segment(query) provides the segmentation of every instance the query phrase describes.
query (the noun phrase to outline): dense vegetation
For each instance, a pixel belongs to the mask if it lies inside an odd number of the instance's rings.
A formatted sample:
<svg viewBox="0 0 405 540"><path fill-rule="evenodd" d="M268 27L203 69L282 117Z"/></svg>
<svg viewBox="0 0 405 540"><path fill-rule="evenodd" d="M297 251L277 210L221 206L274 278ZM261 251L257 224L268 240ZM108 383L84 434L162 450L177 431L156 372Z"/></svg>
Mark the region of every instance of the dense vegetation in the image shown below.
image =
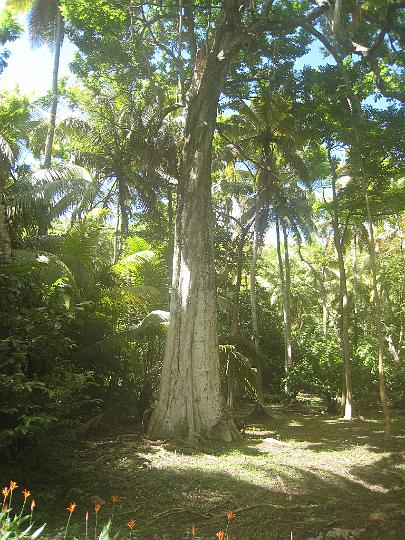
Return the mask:
<svg viewBox="0 0 405 540"><path fill-rule="evenodd" d="M35 100L18 92L0 91L0 453L8 460L62 435L82 438L120 425L139 426L153 438L181 437L193 444L209 439L237 442L241 437L239 422L231 419L234 408L253 403L256 416L267 422L266 405L293 406L306 396L318 401L318 409L349 421L360 416L382 414L386 438L392 434L392 412L405 408L405 310L404 57L401 53L405 37L404 3L385 0L271 2L134 2L130 0L8 0L0 19L0 73L10 61L6 43L18 39L26 16L33 44L50 46L55 56L51 92ZM67 39L77 46L70 82L58 76L60 51ZM308 51L328 58L318 66L300 60Z"/></svg>

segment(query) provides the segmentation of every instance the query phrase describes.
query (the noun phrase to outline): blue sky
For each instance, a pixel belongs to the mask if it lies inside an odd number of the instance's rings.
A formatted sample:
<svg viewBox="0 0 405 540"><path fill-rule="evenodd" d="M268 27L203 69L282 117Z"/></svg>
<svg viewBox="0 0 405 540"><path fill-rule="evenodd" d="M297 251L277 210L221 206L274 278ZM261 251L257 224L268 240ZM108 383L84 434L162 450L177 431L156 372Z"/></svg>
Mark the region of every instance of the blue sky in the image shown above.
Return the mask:
<svg viewBox="0 0 405 540"><path fill-rule="evenodd" d="M22 37L15 42L6 44L7 49L11 50L11 55L8 61L8 66L0 76L0 89L13 90L17 85L22 93L31 95L37 97L44 95L51 88L53 63L53 55L51 50L46 47L39 47L32 49L29 41L27 28ZM60 68L60 76L66 76L70 74L68 65L73 59L75 47L66 39L62 49ZM25 21L27 16L21 15L19 19L22 25L26 27ZM5 0L0 0L0 11L4 9Z"/></svg>

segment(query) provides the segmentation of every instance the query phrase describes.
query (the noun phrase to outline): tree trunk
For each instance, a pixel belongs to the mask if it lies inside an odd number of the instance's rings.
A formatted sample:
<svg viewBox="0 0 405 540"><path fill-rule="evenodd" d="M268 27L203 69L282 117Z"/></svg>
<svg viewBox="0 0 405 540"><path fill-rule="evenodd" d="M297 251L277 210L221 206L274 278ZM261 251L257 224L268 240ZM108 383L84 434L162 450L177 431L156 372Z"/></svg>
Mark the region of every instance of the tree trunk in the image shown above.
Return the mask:
<svg viewBox="0 0 405 540"><path fill-rule="evenodd" d="M382 318L381 303L377 283L377 260L376 256L373 223L371 208L367 190L365 190L365 199L368 219L370 242L370 259L371 265L374 300L375 315L378 345L379 386L381 402L383 407L385 422L385 434L387 438L391 435L391 421L386 392L384 376L384 340L382 328Z"/></svg>
<svg viewBox="0 0 405 540"><path fill-rule="evenodd" d="M285 359L286 370L288 371L292 365L292 348L291 325L291 271L289 255L288 238L286 227L284 222L282 221L282 226L284 242L284 251L285 285L285 319L286 323L285 328L285 340L286 344Z"/></svg>
<svg viewBox="0 0 405 540"><path fill-rule="evenodd" d="M333 208L332 222L334 238L334 242L338 260L339 274L339 293L341 313L340 339L341 343L343 359L344 381L342 393L342 409L344 405L343 419L348 420L352 420L352 391L349 334L349 310L346 271L344 262L342 241L339 229L339 218L337 205L336 186L336 172L329 148L328 154L332 178L332 186Z"/></svg>
<svg viewBox="0 0 405 540"><path fill-rule="evenodd" d="M232 317L231 322L231 335L236 337L238 328L239 318L240 291L242 278L243 260L243 251L245 244L246 235L249 229L242 227L239 239L238 246L237 269L235 289L233 301ZM234 409L235 375L230 363L228 366L227 383L227 405L230 410Z"/></svg>
<svg viewBox="0 0 405 540"><path fill-rule="evenodd" d="M63 32L64 22L58 6L56 20L55 41L54 65L53 70L52 95L52 101L49 125L46 139L44 163L44 168L51 168L52 153L52 149L56 123L56 118L58 102L58 75L59 71L60 55L63 37Z"/></svg>
<svg viewBox="0 0 405 540"><path fill-rule="evenodd" d="M11 261L11 242L10 235L7 222L7 214L4 194L5 188L5 178L4 174L0 170L0 265L7 264Z"/></svg>
<svg viewBox="0 0 405 540"><path fill-rule="evenodd" d="M217 309L213 244L211 189L211 149L216 119L218 99L223 87L230 59L227 52L238 32L238 26L224 17L219 21L211 51L199 50L190 91L180 172L179 193L178 197L171 302L171 316L162 371L159 398L149 426L149 435L153 437L170 436L187 436L191 439L202 437L231 441L242 438L227 411L221 389L218 347L217 322Z"/></svg>
<svg viewBox="0 0 405 540"><path fill-rule="evenodd" d="M288 353L287 330L287 308L286 291L285 274L283 261L281 251L280 228L280 223L278 217L276 217L276 242L277 254L279 270L281 286L282 297L283 315L283 324L284 336L285 354L284 356L285 360L285 370L286 376L289 368L288 361ZM288 395L288 386L286 382L285 387L285 391Z"/></svg>
<svg viewBox="0 0 405 540"><path fill-rule="evenodd" d="M355 350L357 350L358 344L358 283L357 260L357 235L355 231L353 239L353 292L354 300L353 304L354 308L353 314L354 332L354 344Z"/></svg>
<svg viewBox="0 0 405 540"><path fill-rule="evenodd" d="M121 205L117 204L117 215L116 224L114 232L114 236L113 255L113 264L117 264L119 257L119 241L120 219L120 206Z"/></svg>
<svg viewBox="0 0 405 540"><path fill-rule="evenodd" d="M248 232L248 227L242 228L239 239L238 245L237 268L235 289L233 301L233 305L231 325L231 333L233 337L237 334L239 319L240 295L240 291L242 278L243 262L243 252L245 244L246 236Z"/></svg>
<svg viewBox="0 0 405 540"><path fill-rule="evenodd" d="M167 257L168 265L168 272L170 283L172 280L172 272L174 245L174 213L173 194L173 190L170 185L168 188L168 253Z"/></svg>
<svg viewBox="0 0 405 540"><path fill-rule="evenodd" d="M121 243L120 250L122 250L123 244L128 235L129 226L128 203L128 189L124 179L120 172L117 175L118 200L118 204L120 212L121 218Z"/></svg>
<svg viewBox="0 0 405 540"><path fill-rule="evenodd" d="M258 326L257 307L256 284L256 272L259 238L260 201L260 184L257 189L255 204L254 228L253 233L252 256L250 270L250 299L252 323L252 336L256 351L259 351L259 339Z"/></svg>

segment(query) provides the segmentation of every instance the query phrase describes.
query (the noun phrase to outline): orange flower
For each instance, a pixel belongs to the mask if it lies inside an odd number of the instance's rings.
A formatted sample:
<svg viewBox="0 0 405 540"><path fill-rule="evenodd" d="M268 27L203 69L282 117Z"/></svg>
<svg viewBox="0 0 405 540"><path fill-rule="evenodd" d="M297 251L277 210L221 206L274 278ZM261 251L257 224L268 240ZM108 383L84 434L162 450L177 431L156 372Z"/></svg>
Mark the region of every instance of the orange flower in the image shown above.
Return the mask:
<svg viewBox="0 0 405 540"><path fill-rule="evenodd" d="M100 503L96 503L95 506L95 512L98 513L101 508L102 505Z"/></svg>
<svg viewBox="0 0 405 540"><path fill-rule="evenodd" d="M111 498L112 501L115 505L116 501L117 503L119 499L119 496L117 495L113 495Z"/></svg>
<svg viewBox="0 0 405 540"><path fill-rule="evenodd" d="M217 532L216 535L218 538L218 540L223 540L225 535L225 532L222 530L221 530Z"/></svg>
<svg viewBox="0 0 405 540"><path fill-rule="evenodd" d="M31 495L30 491L29 491L25 489L22 491L23 497L24 495L24 500L28 500L26 499Z"/></svg>
<svg viewBox="0 0 405 540"><path fill-rule="evenodd" d="M71 503L70 503L68 508L67 509L70 513L71 514L73 513L76 507L77 506L75 502Z"/></svg>
<svg viewBox="0 0 405 540"><path fill-rule="evenodd" d="M128 522L128 526L129 526L131 530L133 529L136 523L136 521L135 520L131 518L132 519Z"/></svg>
<svg viewBox="0 0 405 540"><path fill-rule="evenodd" d="M10 492L10 489L6 487L4 489L3 487L2 493L4 497L5 500L8 496Z"/></svg>
<svg viewBox="0 0 405 540"><path fill-rule="evenodd" d="M236 518L236 514L234 512L230 511L228 511L226 515L228 521L231 521Z"/></svg>
<svg viewBox="0 0 405 540"><path fill-rule="evenodd" d="M11 492L15 490L14 489L18 487L17 483L13 481L10 481L10 490Z"/></svg>
<svg viewBox="0 0 405 540"><path fill-rule="evenodd" d="M35 500L36 499L33 499L30 506L31 511L32 513L36 505Z"/></svg>

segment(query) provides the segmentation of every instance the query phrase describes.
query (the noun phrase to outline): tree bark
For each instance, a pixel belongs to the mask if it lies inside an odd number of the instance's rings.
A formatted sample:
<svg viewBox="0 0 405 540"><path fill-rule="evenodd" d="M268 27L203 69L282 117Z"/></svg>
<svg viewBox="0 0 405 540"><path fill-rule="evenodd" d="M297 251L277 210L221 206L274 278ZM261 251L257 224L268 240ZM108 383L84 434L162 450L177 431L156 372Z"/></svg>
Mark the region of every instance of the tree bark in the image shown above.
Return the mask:
<svg viewBox="0 0 405 540"><path fill-rule="evenodd" d="M252 323L252 336L256 351L259 351L259 339L258 324L257 307L256 284L256 273L259 238L260 201L260 184L257 189L255 204L254 228L253 232L252 255L250 270L250 299Z"/></svg>
<svg viewBox="0 0 405 540"><path fill-rule="evenodd" d="M0 265L8 264L11 260L11 242L10 235L7 222L7 214L4 194L6 181L4 175L0 170Z"/></svg>
<svg viewBox="0 0 405 540"><path fill-rule="evenodd" d="M243 260L243 252L248 231L248 227L242 227L238 243L237 268L235 289L233 301L233 305L231 325L231 333L233 337L237 334L239 319L240 295L241 284L242 280Z"/></svg>
<svg viewBox="0 0 405 540"><path fill-rule="evenodd" d="M285 328L286 351L285 362L287 373L292 365L292 359L291 314L291 269L289 256L288 237L285 223L282 221L281 225L282 225L284 244L284 257L285 279L285 319L286 323Z"/></svg>
<svg viewBox="0 0 405 540"><path fill-rule="evenodd" d="M168 260L167 258L168 264L168 274L170 282L172 281L173 256L174 248L174 211L173 190L170 185L167 192L168 200L168 205L167 209L168 213Z"/></svg>
<svg viewBox="0 0 405 540"><path fill-rule="evenodd" d="M173 436L186 436L190 439L202 437L231 441L242 438L227 411L221 389L218 347L216 290L214 261L211 192L211 149L216 120L218 99L223 87L231 56L228 52L238 31L236 21L223 16L218 25L211 50L207 52L203 49L198 53L190 92L181 163L177 213L171 301L171 316L162 371L159 399L150 422L149 433L150 437Z"/></svg>
<svg viewBox="0 0 405 540"><path fill-rule="evenodd" d="M117 215L116 224L114 232L113 256L113 264L117 264L119 257L119 240L120 218L120 206L121 205L117 204Z"/></svg>
<svg viewBox="0 0 405 540"><path fill-rule="evenodd" d="M344 380L342 395L342 410L344 408L343 418L346 420L352 420L352 386L351 375L350 354L349 331L349 310L346 272L343 254L343 247L339 227L339 219L337 203L336 186L336 173L330 150L328 147L328 156L331 170L332 182L333 211L332 222L335 248L337 253L339 272L339 293L341 313L341 317L340 338L343 358Z"/></svg>
<svg viewBox="0 0 405 540"><path fill-rule="evenodd" d="M386 437L391 436L391 419L386 392L384 376L384 340L382 328L382 314L380 297L377 285L377 260L376 256L372 214L371 207L367 191L367 188L364 192L368 219L370 242L370 260L372 273L372 277L374 300L375 317L378 343L379 384L380 396L384 414L385 422L385 433Z"/></svg>
<svg viewBox="0 0 405 540"><path fill-rule="evenodd" d="M354 299L353 304L354 308L353 313L354 335L354 344L355 350L357 350L358 344L358 283L357 260L357 235L355 231L353 239L353 295Z"/></svg>
<svg viewBox="0 0 405 540"><path fill-rule="evenodd" d="M56 118L58 103L58 78L61 47L62 46L64 22L58 6L57 11L55 37L55 47L53 71L52 94L52 101L49 125L46 139L44 163L44 168L51 168L52 152L56 122Z"/></svg>
<svg viewBox="0 0 405 540"><path fill-rule="evenodd" d="M287 359L288 359L287 344L287 317L286 313L287 307L286 292L285 273L283 260L281 250L280 227L280 222L278 217L276 217L276 242L277 254L282 295L283 317L284 343L285 349L285 353L284 357L285 361L285 372L287 376L289 367ZM288 386L286 382L285 387L285 391L288 395Z"/></svg>

